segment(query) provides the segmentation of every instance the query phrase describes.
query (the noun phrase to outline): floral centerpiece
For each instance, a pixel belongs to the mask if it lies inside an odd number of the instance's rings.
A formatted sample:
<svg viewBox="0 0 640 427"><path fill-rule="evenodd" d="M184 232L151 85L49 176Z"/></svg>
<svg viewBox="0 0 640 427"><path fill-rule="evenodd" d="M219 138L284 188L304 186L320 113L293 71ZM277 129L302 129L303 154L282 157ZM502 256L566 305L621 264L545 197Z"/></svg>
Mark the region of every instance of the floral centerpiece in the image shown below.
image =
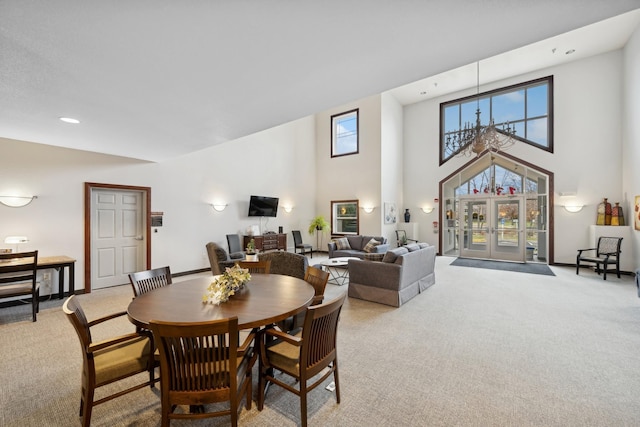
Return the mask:
<svg viewBox="0 0 640 427"><path fill-rule="evenodd" d="M207 287L207 291L203 298L203 303L219 304L228 301L229 297L235 294L235 292L243 288L246 283L252 278L248 270L249 269L243 269L237 263L232 267L227 267L223 273L223 274L218 277Z"/></svg>

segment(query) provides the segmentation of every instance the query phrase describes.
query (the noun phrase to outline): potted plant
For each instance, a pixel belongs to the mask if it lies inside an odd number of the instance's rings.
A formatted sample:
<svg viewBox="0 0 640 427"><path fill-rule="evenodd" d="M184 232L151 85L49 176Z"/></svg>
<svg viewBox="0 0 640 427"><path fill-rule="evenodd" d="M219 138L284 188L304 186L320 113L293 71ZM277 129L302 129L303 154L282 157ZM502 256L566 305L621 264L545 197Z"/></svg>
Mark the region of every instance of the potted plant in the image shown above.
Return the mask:
<svg viewBox="0 0 640 427"><path fill-rule="evenodd" d="M316 234L316 241L317 239L316 250L320 249L319 248L319 241L320 231L326 233L330 231L330 225L328 221L321 215L317 215L319 216L314 217L310 223L308 231L310 235Z"/></svg>
<svg viewBox="0 0 640 427"><path fill-rule="evenodd" d="M255 247L255 240L252 238L248 243L246 249L246 260L249 261L257 261L258 259L257 255L257 251Z"/></svg>

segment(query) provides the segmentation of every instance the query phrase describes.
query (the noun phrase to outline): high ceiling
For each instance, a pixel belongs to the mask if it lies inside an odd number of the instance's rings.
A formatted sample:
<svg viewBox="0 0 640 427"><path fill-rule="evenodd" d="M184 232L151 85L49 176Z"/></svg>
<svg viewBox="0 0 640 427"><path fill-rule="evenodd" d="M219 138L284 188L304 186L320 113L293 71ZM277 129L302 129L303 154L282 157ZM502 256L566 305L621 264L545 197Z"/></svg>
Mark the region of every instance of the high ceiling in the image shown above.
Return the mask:
<svg viewBox="0 0 640 427"><path fill-rule="evenodd" d="M475 62L507 52L500 64L495 58L481 62L482 83L622 47L639 22L640 0L456 0L326 0L322 1L248 0L126 0L0 0L0 137L155 161L160 161L229 141L361 98L390 90L404 104L475 85ZM634 13L578 31L571 31L630 11ZM74 125L60 122L59 117L74 117L82 123ZM575 48L572 58L563 52Z"/></svg>

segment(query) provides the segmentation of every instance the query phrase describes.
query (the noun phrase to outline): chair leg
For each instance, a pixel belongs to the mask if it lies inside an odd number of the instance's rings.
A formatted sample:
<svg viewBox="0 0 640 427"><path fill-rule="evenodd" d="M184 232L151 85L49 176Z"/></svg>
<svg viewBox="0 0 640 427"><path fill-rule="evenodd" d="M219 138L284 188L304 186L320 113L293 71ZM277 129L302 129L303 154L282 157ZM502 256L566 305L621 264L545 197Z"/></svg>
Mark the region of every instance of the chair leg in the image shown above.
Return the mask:
<svg viewBox="0 0 640 427"><path fill-rule="evenodd" d="M80 414L82 418L82 423L83 427L90 427L91 422L92 408L93 401L94 397L94 391L87 389L86 393L81 402L81 407Z"/></svg>
<svg viewBox="0 0 640 427"><path fill-rule="evenodd" d="M606 280L607 278L608 263L605 261L604 265L603 274L603 280ZM599 268L599 263L598 266Z"/></svg>
<svg viewBox="0 0 640 427"><path fill-rule="evenodd" d="M339 377L337 360L334 360L334 382L335 386L336 398L338 405L340 402L340 388Z"/></svg>

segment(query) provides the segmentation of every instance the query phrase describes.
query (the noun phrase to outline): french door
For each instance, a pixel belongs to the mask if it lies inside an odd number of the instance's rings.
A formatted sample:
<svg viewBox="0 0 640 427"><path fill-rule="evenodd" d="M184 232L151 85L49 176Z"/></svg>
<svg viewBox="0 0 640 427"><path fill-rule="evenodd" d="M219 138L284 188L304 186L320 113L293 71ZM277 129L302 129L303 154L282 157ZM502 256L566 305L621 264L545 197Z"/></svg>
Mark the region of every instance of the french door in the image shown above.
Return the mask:
<svg viewBox="0 0 640 427"><path fill-rule="evenodd" d="M524 221L520 221L520 218L525 218L525 200L524 196L509 195L481 197L475 196L460 196L460 216L458 220L458 233L460 252L461 257L525 262L525 254Z"/></svg>

